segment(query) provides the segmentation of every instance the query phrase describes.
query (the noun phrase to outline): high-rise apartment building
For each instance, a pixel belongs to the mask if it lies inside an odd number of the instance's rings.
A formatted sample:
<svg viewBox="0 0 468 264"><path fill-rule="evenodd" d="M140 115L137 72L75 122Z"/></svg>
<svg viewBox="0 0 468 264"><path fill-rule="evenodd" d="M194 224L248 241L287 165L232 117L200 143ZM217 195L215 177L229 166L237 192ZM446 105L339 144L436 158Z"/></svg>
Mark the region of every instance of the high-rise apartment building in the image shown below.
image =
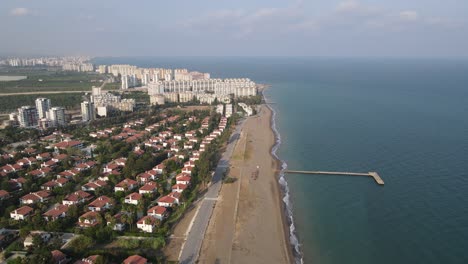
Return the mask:
<svg viewBox="0 0 468 264"><path fill-rule="evenodd" d="M52 107L49 111L49 115L50 125L56 127L64 126L66 125L65 112L65 108L61 107Z"/></svg>
<svg viewBox="0 0 468 264"><path fill-rule="evenodd" d="M82 120L85 122L95 120L95 112L94 103L87 101L83 101L81 104L81 108Z"/></svg>
<svg viewBox="0 0 468 264"><path fill-rule="evenodd" d="M40 119L47 118L47 114L49 110L51 107L51 100L47 98L37 98L35 101L38 117Z"/></svg>
<svg viewBox="0 0 468 264"><path fill-rule="evenodd" d="M37 127L38 123L38 112L36 108L31 106L23 106L20 108L18 108L18 121L21 127L25 127L28 128L33 127Z"/></svg>

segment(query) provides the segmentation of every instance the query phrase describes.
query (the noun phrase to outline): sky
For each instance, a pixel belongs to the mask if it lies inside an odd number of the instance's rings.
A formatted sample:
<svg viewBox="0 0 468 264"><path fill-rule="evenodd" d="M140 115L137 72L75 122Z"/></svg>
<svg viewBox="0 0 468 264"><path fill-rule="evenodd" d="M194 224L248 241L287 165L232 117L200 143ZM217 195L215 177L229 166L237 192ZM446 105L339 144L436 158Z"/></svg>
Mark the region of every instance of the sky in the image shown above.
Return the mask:
<svg viewBox="0 0 468 264"><path fill-rule="evenodd" d="M153 0L0 0L0 55L79 55L102 56L365 56L416 57L468 57L468 0L462 0L258 0L169 0L163 1Z"/></svg>

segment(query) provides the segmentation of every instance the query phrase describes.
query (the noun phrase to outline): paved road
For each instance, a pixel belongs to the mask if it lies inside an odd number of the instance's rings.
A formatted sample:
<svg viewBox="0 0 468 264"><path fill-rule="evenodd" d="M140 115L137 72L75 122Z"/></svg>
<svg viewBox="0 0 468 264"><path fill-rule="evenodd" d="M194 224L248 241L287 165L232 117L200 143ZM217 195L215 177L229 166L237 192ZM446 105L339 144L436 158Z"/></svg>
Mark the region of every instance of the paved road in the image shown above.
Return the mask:
<svg viewBox="0 0 468 264"><path fill-rule="evenodd" d="M198 258L207 226L208 226L222 183L222 176L229 166L229 161L232 155L236 143L240 136L240 132L242 125L242 120L236 127L235 131L230 138L226 150L223 154L219 162L212 179L212 184L208 189L202 200L198 213L196 215L186 240L182 248L182 251L179 260L181 264L188 264L195 263Z"/></svg>

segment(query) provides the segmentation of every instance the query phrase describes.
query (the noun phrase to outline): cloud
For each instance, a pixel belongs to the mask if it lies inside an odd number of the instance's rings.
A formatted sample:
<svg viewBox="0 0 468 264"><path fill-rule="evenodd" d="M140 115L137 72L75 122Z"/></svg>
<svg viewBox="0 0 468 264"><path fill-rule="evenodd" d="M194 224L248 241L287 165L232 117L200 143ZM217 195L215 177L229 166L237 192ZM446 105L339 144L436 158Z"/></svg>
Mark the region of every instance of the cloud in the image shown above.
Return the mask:
<svg viewBox="0 0 468 264"><path fill-rule="evenodd" d="M406 11L401 11L399 14L400 19L404 20L405 21L415 21L419 19L419 14L415 11L408 10Z"/></svg>
<svg viewBox="0 0 468 264"><path fill-rule="evenodd" d="M342 12L347 12L355 10L359 8L360 6L359 2L358 2L355 0L346 0L339 3L338 4L336 8L337 11Z"/></svg>
<svg viewBox="0 0 468 264"><path fill-rule="evenodd" d="M21 7L16 7L18 8L15 8L11 10L10 11L10 15L15 16L23 16L27 15L31 13L29 9Z"/></svg>
<svg viewBox="0 0 468 264"><path fill-rule="evenodd" d="M307 10L305 1L297 1L290 5L282 7L263 7L248 11L232 9L213 11L204 15L192 18L181 23L182 27L176 30L185 34L200 35L211 33L220 34L228 38L247 39L254 37L271 39L277 37L290 36L295 37L299 34L317 36L317 33L327 35L344 33L349 34L360 34L364 32L380 34L387 32L400 32L440 26L450 24L450 18L443 19L439 18L422 16L416 10L395 10L362 2L358 0L343 0L329 10L317 15L310 15Z"/></svg>

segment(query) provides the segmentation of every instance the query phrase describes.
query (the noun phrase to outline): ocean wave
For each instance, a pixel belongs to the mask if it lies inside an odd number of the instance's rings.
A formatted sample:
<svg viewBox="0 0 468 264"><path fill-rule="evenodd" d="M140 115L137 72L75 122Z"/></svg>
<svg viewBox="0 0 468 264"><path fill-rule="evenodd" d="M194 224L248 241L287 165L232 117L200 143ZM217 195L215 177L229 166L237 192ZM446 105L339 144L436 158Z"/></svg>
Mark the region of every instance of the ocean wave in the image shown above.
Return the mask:
<svg viewBox="0 0 468 264"><path fill-rule="evenodd" d="M281 137L277 129L276 124L276 111L269 105L266 106L272 111L271 123L271 127L275 135L275 143L272 148L271 153L281 164L281 168L278 181L283 192L284 196L282 200L284 202L287 219L289 226L289 235L290 243L294 249L293 255L294 254L296 264L303 264L303 254L302 254L294 223L292 202L290 200L290 192L287 181L286 182L284 171L287 167L287 163L279 158L276 152L281 144ZM264 100L266 101L265 93L262 93Z"/></svg>

